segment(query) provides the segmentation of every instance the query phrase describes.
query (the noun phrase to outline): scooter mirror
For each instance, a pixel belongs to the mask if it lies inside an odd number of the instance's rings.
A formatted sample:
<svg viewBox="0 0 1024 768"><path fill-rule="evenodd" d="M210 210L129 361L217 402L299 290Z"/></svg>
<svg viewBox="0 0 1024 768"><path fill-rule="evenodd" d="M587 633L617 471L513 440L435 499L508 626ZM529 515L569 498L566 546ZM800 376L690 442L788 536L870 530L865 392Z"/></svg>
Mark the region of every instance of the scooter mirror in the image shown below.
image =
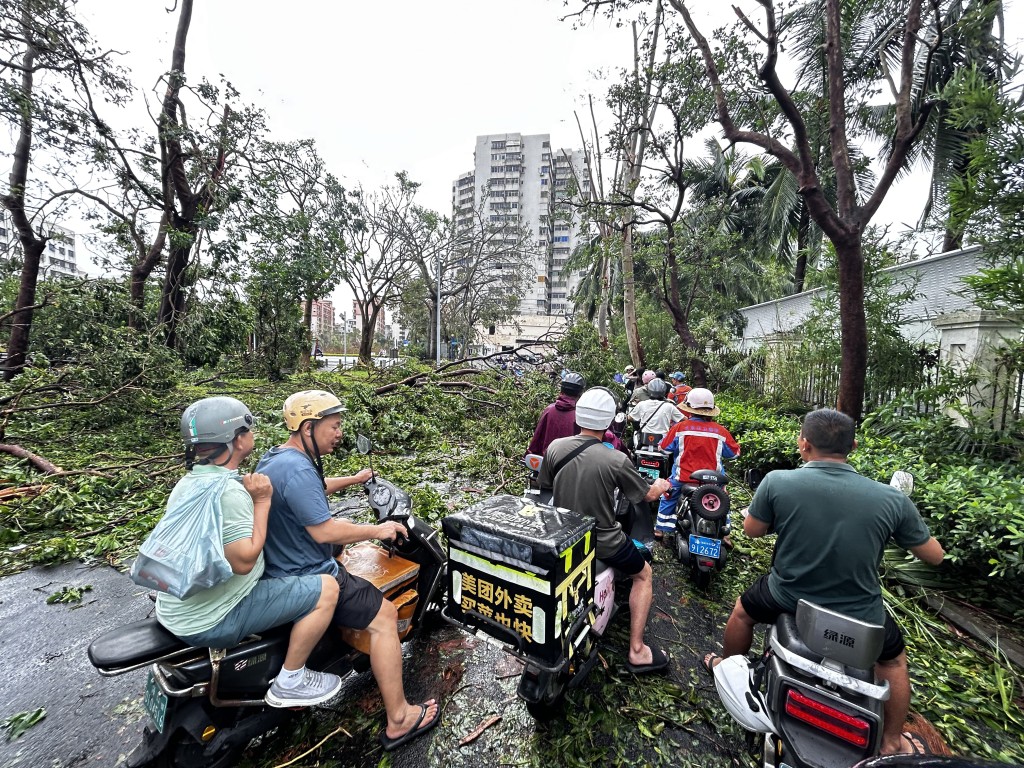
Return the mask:
<svg viewBox="0 0 1024 768"><path fill-rule="evenodd" d="M370 439L366 435L359 434L357 436L356 443L357 451L363 455L367 455L370 453L372 446Z"/></svg>

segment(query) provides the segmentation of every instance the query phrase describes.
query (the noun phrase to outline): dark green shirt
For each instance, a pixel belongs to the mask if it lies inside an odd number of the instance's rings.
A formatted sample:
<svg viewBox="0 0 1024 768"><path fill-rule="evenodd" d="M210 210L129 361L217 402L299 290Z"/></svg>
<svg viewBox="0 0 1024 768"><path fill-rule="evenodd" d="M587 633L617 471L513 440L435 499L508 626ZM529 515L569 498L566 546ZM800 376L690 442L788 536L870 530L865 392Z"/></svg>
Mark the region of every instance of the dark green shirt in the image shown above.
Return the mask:
<svg viewBox="0 0 1024 768"><path fill-rule="evenodd" d="M928 529L911 500L899 490L861 476L848 464L831 461L812 461L795 470L777 470L769 473L757 490L748 512L756 519L769 525L778 535L768 586L774 599L791 611L800 597L872 623L883 624L884 615L878 571L885 548L890 540L905 549L923 544L931 537Z"/></svg>

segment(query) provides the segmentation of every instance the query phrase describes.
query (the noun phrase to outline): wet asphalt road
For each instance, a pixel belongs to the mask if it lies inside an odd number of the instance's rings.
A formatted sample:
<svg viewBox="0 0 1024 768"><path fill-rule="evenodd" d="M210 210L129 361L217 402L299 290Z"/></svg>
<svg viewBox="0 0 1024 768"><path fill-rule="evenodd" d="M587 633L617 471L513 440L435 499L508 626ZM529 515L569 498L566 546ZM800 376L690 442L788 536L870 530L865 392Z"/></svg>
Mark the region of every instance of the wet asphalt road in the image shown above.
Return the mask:
<svg viewBox="0 0 1024 768"><path fill-rule="evenodd" d="M19 712L45 708L47 717L15 741L0 740L0 767L59 768L74 766L115 766L135 746L142 731L141 693L146 672L139 671L116 678L101 678L88 662L87 649L93 638L119 625L145 618L154 607L144 590L133 584L127 577L109 566L90 567L75 563L47 568L36 568L0 580L0 643L4 660L0 682L0 722ZM83 587L92 585L79 604L47 604L45 599L65 586Z"/></svg>
<svg viewBox="0 0 1024 768"><path fill-rule="evenodd" d="M147 617L154 605L125 575L110 567L68 564L52 568L38 568L0 580L0 647L9 652L0 688L0 721L16 713L44 707L48 716L14 742L0 742L0 767L54 768L120 765L139 740L144 725L141 698L146 673L140 670L117 678L101 678L88 662L86 651L92 639L118 625ZM435 730L391 755L391 764L397 767L535 765L562 740L578 738L578 725L565 720L537 725L515 695L520 662L491 646L444 625L423 639L404 645L407 696L413 703L435 696L443 701L443 720ZM719 605L696 596L664 548L655 569L655 606L648 624L648 641L667 650L674 662L667 683L679 699L693 699L695 715L714 699L713 684L698 668L700 653L712 647L726 613ZM342 701L315 713L320 734L344 725L353 737L337 734L298 765L328 764L342 766L376 765L384 754L376 739L384 720L379 694L369 672L351 678ZM660 762L650 749L657 745L670 750L675 765L727 764L737 759L740 745L698 717L677 729L670 721L658 740L635 739L627 758L633 766ZM607 707L608 686L644 686L623 671L620 645L624 646L628 614L624 611L615 620L600 664L583 687L568 699L580 716L586 716L586 707ZM242 765L275 765L293 757L320 739L303 737L303 750L293 746L294 730L250 749ZM66 586L92 586L79 605L45 604L48 595ZM469 745L459 746L462 739L496 715L499 719ZM624 727L636 728L627 715Z"/></svg>

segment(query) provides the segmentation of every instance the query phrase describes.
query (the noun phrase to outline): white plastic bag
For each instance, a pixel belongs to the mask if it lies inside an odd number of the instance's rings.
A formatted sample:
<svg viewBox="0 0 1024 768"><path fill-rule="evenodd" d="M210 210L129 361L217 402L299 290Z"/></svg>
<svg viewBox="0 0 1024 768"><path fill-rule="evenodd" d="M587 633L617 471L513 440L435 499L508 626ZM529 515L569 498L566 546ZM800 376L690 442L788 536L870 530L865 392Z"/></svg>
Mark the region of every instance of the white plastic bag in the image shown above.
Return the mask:
<svg viewBox="0 0 1024 768"><path fill-rule="evenodd" d="M168 509L142 545L129 575L136 584L183 599L228 580L233 572L225 556L222 538L222 525L221 496L227 484L235 475L231 473L219 473L204 482L195 482L175 502L175 506Z"/></svg>

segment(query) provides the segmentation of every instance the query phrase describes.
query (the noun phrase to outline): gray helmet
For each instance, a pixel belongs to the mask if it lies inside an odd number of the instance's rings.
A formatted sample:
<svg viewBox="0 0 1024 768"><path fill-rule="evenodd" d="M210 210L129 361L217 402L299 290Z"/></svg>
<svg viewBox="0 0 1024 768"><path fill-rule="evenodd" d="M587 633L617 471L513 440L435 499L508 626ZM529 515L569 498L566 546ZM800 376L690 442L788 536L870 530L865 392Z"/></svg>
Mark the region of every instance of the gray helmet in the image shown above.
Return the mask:
<svg viewBox="0 0 1024 768"><path fill-rule="evenodd" d="M576 372L568 371L562 378L560 386L560 391L565 394L575 397L579 397L586 388L586 380L582 375Z"/></svg>
<svg viewBox="0 0 1024 768"><path fill-rule="evenodd" d="M647 385L647 390L652 399L657 400L664 400L668 391L668 386L666 382L660 378L656 378Z"/></svg>
<svg viewBox="0 0 1024 768"><path fill-rule="evenodd" d="M186 448L200 444L230 444L238 434L253 428L255 420L250 411L244 404L235 398L224 396L217 396L202 399L188 406L181 417L180 426L181 437Z"/></svg>

